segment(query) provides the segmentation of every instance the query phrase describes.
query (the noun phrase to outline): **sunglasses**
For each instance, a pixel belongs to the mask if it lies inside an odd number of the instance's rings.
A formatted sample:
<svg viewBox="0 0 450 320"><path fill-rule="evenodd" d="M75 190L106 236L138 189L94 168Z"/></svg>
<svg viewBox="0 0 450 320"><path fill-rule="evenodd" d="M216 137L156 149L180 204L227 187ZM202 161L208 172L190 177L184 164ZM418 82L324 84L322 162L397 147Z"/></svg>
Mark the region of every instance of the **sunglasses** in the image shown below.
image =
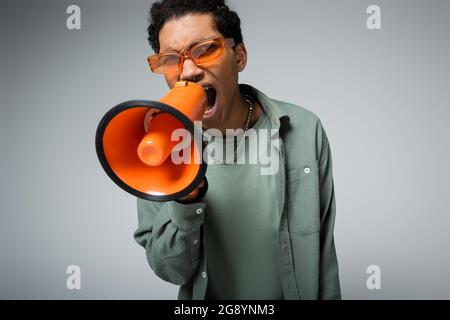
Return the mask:
<svg viewBox="0 0 450 320"><path fill-rule="evenodd" d="M227 38L219 37L212 39L206 39L192 45L191 48L182 53L173 51L151 55L147 58L151 71L158 74L174 74L182 72L183 64L186 59L190 59L197 65L202 66L211 61L214 60L223 55L225 46L235 47L234 38Z"/></svg>

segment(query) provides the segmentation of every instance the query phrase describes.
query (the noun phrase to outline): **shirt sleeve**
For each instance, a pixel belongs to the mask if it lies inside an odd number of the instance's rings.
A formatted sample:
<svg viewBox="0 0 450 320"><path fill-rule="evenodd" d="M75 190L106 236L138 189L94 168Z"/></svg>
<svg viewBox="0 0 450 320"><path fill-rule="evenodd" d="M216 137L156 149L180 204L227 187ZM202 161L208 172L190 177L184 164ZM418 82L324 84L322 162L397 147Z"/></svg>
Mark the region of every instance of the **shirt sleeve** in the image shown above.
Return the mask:
<svg viewBox="0 0 450 320"><path fill-rule="evenodd" d="M135 241L145 248L148 262L150 266L157 276L164 280L177 285L184 285L188 283L198 266L200 261L201 231L206 203L202 201L188 204L184 204L174 201L158 203L137 198L138 223L138 227L134 234Z"/></svg>
<svg viewBox="0 0 450 320"><path fill-rule="evenodd" d="M332 157L328 139L325 131L320 124L321 136L321 148L319 164L320 194L320 223L321 227L320 240L320 264L319 287L319 299L341 299L341 295L339 277L339 271L333 233L336 213L336 205L334 187L334 183L332 173Z"/></svg>

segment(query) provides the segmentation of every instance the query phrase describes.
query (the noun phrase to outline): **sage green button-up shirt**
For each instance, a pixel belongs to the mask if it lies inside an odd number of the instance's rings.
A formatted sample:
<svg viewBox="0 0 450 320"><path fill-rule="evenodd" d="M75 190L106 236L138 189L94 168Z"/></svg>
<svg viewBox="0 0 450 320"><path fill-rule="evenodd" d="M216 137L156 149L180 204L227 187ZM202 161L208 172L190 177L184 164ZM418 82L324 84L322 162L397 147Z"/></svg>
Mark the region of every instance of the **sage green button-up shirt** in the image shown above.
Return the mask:
<svg viewBox="0 0 450 320"><path fill-rule="evenodd" d="M208 205L203 224L203 233L205 253L207 257L207 272L208 282L205 299L226 300L284 300L279 273L278 227L279 223L278 209L271 192L275 189L275 166L267 175L262 169L269 166L262 151L271 151L270 124L264 111L256 122L247 133L245 139L232 137L214 137L208 142L208 146L216 150L214 157L209 157L206 175L209 185L205 198ZM272 163L280 163L279 154L274 149ZM237 161L221 161L229 159L233 160L237 154ZM238 145L243 146L236 152ZM224 149L229 152L219 152ZM249 199L259 199L250 202Z"/></svg>
<svg viewBox="0 0 450 320"><path fill-rule="evenodd" d="M282 160L277 171L274 188L271 193L280 215L278 238L280 279L284 297L288 299L341 299L338 264L333 235L336 207L330 146L324 129L319 118L311 112L301 107L271 99L256 89L247 85L240 85L247 90L252 90L268 116L272 128L279 129L279 152ZM204 300L208 281L207 272L207 257L204 250L203 233L204 215L208 215L208 205L205 201L188 204L183 204L173 201L161 203L137 199L138 217L139 225L134 235L136 241L145 248L148 262L152 269L161 279L180 286L178 299ZM251 203L259 199L248 199Z"/></svg>

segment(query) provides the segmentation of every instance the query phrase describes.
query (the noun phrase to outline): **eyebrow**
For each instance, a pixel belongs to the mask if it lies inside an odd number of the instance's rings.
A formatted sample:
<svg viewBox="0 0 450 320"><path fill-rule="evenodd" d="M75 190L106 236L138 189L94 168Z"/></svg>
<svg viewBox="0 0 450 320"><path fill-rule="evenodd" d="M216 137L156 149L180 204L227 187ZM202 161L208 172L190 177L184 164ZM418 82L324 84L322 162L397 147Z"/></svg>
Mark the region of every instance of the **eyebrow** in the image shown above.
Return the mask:
<svg viewBox="0 0 450 320"><path fill-rule="evenodd" d="M186 50L179 51L174 49L169 46L167 49L161 50L159 51L162 52L172 51L175 52L182 52L190 49L197 44L203 41L204 41L221 37L218 35L214 35L212 36L206 37L195 41L190 44Z"/></svg>

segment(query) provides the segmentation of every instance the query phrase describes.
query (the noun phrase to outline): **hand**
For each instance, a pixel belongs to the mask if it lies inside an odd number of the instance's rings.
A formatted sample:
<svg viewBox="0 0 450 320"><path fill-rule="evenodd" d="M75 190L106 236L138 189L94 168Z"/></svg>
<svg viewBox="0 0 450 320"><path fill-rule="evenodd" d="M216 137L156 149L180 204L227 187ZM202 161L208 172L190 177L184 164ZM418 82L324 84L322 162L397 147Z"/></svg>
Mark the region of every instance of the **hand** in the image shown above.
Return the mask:
<svg viewBox="0 0 450 320"><path fill-rule="evenodd" d="M206 183L205 178L204 178L200 184L190 193L186 196L176 200L176 201L187 204L188 203L195 202L195 201L199 195L200 191L201 188L205 186Z"/></svg>

